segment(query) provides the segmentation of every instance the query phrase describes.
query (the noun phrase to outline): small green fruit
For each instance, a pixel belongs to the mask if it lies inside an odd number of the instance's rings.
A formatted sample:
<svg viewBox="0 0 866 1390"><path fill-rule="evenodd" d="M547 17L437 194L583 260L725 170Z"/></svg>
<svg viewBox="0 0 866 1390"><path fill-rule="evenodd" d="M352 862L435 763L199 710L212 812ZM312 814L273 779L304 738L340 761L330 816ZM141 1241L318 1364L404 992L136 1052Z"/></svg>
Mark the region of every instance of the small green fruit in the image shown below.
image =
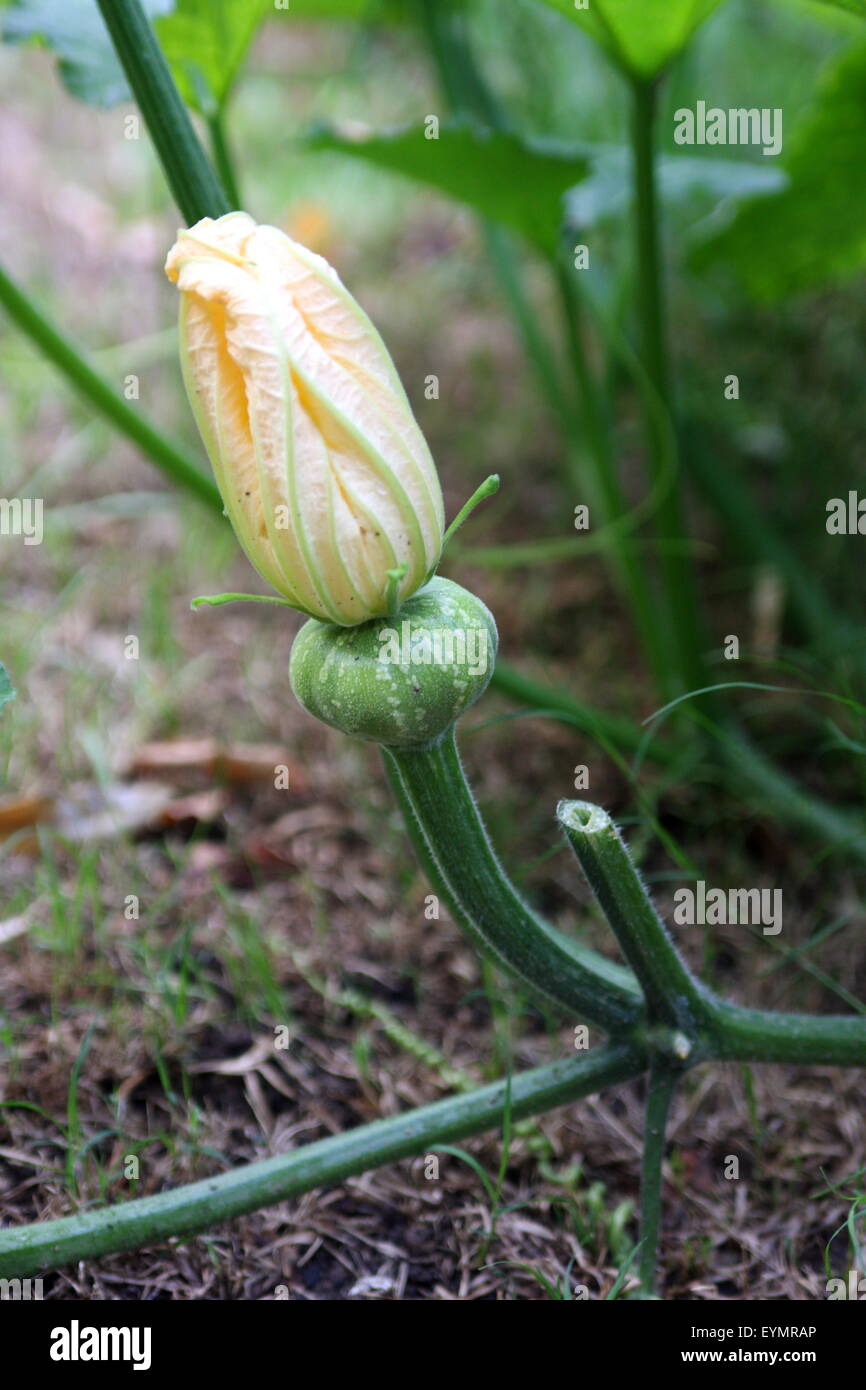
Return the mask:
<svg viewBox="0 0 866 1390"><path fill-rule="evenodd" d="M395 617L378 618L351 628L310 619L298 633L291 652L290 679L296 698L310 714L348 734L396 748L426 747L438 740L464 712L481 697L492 676L499 641L494 619L483 603L468 591L447 579L436 577L404 603Z"/></svg>

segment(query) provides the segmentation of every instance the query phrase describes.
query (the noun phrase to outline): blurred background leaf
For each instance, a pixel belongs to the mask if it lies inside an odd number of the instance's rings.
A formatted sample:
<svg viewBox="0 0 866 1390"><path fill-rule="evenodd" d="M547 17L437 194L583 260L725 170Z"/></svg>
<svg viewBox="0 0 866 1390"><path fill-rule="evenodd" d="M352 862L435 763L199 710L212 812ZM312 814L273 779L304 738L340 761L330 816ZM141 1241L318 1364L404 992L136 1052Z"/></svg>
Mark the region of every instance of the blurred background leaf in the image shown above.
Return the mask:
<svg viewBox="0 0 866 1390"><path fill-rule="evenodd" d="M57 56L60 76L68 91L83 102L100 107L109 107L130 99L129 88L108 36L95 0L16 0L2 14L2 37L6 42L20 43L36 41L51 49ZM143 0L143 6L149 17L154 18L169 13L174 0Z"/></svg>
<svg viewBox="0 0 866 1390"><path fill-rule="evenodd" d="M782 162L789 181L784 190L743 205L729 224L696 250L692 259L698 269L714 263L729 268L748 293L759 299L771 300L851 275L866 263L866 45L849 48L825 70L810 108L796 128Z"/></svg>
<svg viewBox="0 0 866 1390"><path fill-rule="evenodd" d="M160 43L169 61L184 99L196 109L207 114L211 103L218 108L224 105L255 32L266 17L275 14L273 0L176 0L173 11L157 22L155 26Z"/></svg>
<svg viewBox="0 0 866 1390"><path fill-rule="evenodd" d="M143 0L144 9L154 22L161 43L186 102L206 114L225 103L259 23L276 13L271 0ZM16 0L4 12L2 34L7 42L39 41L57 55L60 75L68 92L89 104L107 108L131 99L129 88L94 0ZM347 19L359 6L345 6ZM292 0L292 13L298 8Z"/></svg>
<svg viewBox="0 0 866 1390"><path fill-rule="evenodd" d="M617 65L642 76L649 76L657 72L673 59L686 44L694 32L719 4L721 0L588 0L586 9L575 8L575 0L543 0L550 6L589 32Z"/></svg>
<svg viewBox="0 0 866 1390"><path fill-rule="evenodd" d="M332 22L337 21L374 22L401 22L407 18L407 0L289 0L287 9L275 10L272 0L269 6L277 18L283 16L295 20Z"/></svg>
<svg viewBox="0 0 866 1390"><path fill-rule="evenodd" d="M855 15L861 18L866 18L866 0L814 0L814 3L824 6L831 6Z"/></svg>
<svg viewBox="0 0 866 1390"><path fill-rule="evenodd" d="M488 131L475 126L456 124L440 126L437 138L425 138L425 126L413 126L390 132L359 135L326 127L315 130L307 137L307 148L345 153L427 184L467 204L480 213L515 229L546 250L554 249L563 218L565 193L588 174L589 162L581 151L557 143L532 141L507 131Z"/></svg>
<svg viewBox="0 0 866 1390"><path fill-rule="evenodd" d="M0 662L0 709L15 697L15 692L5 667Z"/></svg>
<svg viewBox="0 0 866 1390"><path fill-rule="evenodd" d="M788 184L784 173L778 166L710 156L676 156L660 155L656 162L660 197L667 203L692 205L709 201L716 206L778 192ZM610 146L588 151L592 164L592 173L580 186L569 191L566 202L568 225L577 229L586 228L605 218L627 215L631 196L629 180L630 152L626 146Z"/></svg>

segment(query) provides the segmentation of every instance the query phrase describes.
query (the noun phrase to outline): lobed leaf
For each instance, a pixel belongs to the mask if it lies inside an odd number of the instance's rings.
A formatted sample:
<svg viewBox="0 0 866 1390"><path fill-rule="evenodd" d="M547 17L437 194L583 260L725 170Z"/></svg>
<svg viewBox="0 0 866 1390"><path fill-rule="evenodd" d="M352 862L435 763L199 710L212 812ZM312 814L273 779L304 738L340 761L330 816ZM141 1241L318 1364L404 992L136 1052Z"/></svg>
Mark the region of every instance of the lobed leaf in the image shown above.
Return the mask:
<svg viewBox="0 0 866 1390"><path fill-rule="evenodd" d="M79 100L98 107L110 107L130 99L130 91L95 0L14 0L2 13L2 38L9 43L37 42L53 51L57 56L59 74L66 89ZM170 11L174 0L141 0L147 16L153 19Z"/></svg>
<svg viewBox="0 0 866 1390"><path fill-rule="evenodd" d="M684 48L695 31L719 4L721 0L587 0L586 8L578 8L575 0L541 0L546 4L584 29L600 44L618 67L646 78L660 71Z"/></svg>
<svg viewBox="0 0 866 1390"><path fill-rule="evenodd" d="M704 155L658 155L656 169L659 196L666 203L687 205L702 200L724 205L758 196L764 197L785 187L787 180L783 170L776 165ZM632 198L631 155L626 146L598 146L588 150L592 163L592 173L581 185L569 191L566 201L568 225L578 230L592 226L604 218L627 214Z"/></svg>
<svg viewBox="0 0 866 1390"><path fill-rule="evenodd" d="M276 14L272 0L141 0L146 14L151 19L185 101L206 114L226 101L255 32L266 17ZM10 43L37 41L57 54L60 77L70 94L93 106L110 107L131 99L130 89L112 45L95 0L14 0L3 12L2 37Z"/></svg>
<svg viewBox="0 0 866 1390"><path fill-rule="evenodd" d="M866 147L866 44L849 48L825 70L813 103L793 134L787 153L783 148L782 167L789 178L785 189L742 205L730 223L693 251L692 261L700 269L711 263L728 264L747 292L757 299L769 300L840 279L861 269L866 263L866 167L862 153Z"/></svg>
<svg viewBox="0 0 866 1390"><path fill-rule="evenodd" d="M511 132L486 130L463 122L440 126L437 138L425 138L425 126L411 126L392 131L355 136L326 126L307 136L306 147L351 155L429 185L470 206L479 213L515 229L548 252L554 248L563 219L565 194L588 173L589 162L584 152L568 146L532 141Z"/></svg>
<svg viewBox="0 0 866 1390"><path fill-rule="evenodd" d="M156 33L185 102L205 114L224 104L237 77L252 39L265 18L275 14L273 0L175 0L173 12L155 22Z"/></svg>
<svg viewBox="0 0 866 1390"><path fill-rule="evenodd" d="M815 3L821 5L843 10L866 20L866 0L814 0Z"/></svg>

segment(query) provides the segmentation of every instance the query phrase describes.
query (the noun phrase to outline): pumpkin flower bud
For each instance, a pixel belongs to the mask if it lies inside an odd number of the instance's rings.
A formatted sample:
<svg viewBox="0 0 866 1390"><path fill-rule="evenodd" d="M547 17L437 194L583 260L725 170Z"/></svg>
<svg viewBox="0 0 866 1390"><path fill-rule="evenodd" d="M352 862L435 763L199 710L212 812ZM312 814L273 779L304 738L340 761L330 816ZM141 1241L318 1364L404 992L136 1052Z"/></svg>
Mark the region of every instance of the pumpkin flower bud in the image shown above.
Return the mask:
<svg viewBox="0 0 866 1390"><path fill-rule="evenodd" d="M443 542L443 502L436 470L389 354L375 328L327 262L274 227L257 225L246 213L236 212L182 229L166 261L166 274L181 290L181 358L187 391L230 521L247 556L259 573L291 606L324 621L349 627L385 614L421 587L438 564Z"/></svg>

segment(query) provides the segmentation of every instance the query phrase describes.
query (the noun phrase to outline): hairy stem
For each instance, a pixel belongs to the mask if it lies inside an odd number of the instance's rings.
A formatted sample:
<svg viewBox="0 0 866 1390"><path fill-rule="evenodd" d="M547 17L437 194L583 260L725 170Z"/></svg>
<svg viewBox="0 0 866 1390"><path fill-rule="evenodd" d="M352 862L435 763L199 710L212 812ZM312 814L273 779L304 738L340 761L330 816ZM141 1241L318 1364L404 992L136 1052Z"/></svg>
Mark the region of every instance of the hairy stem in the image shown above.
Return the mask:
<svg viewBox="0 0 866 1390"><path fill-rule="evenodd" d="M557 813L588 880L645 994L650 1022L665 1026L651 1034L662 1057L684 1064L706 1059L811 1064L866 1065L866 1014L815 1016L748 1009L724 1002L692 976L652 904L615 825L603 809L586 802L561 802Z"/></svg>
<svg viewBox="0 0 866 1390"><path fill-rule="evenodd" d="M610 1032L633 1028L642 1013L641 995L629 973L565 937L535 913L515 889L496 857L462 770L452 729L436 746L417 750L383 749L388 774L419 858L432 884L476 947L570 1016L589 1020Z"/></svg>
<svg viewBox="0 0 866 1390"><path fill-rule="evenodd" d="M590 885L639 982L646 998L650 1021L683 1030L686 1039L694 1037L702 1019L706 1016L710 995L689 972L649 898L628 851L609 815L602 808L586 802L564 801L558 805L557 815Z"/></svg>
<svg viewBox="0 0 866 1390"><path fill-rule="evenodd" d="M631 121L637 273L637 301L642 362L650 384L666 415L673 419L673 409L659 236L654 134L656 107L656 81L634 77L629 79L632 102ZM645 430L652 480L664 488L658 507L657 524L659 539L667 543L660 547L660 568L666 613L670 627L670 647L674 664L673 677L681 691L706 685L701 655L702 641L693 571L684 542L686 538L677 480L665 487L663 482L666 465L666 441L656 411L645 410Z"/></svg>
<svg viewBox="0 0 866 1390"><path fill-rule="evenodd" d="M651 1065L646 1106L641 1174L640 1205L640 1250L639 1273L643 1295L651 1298L656 1292L657 1267L663 1211L662 1193L666 1130L670 1104L679 1076L677 1070L665 1061L656 1061Z"/></svg>
<svg viewBox="0 0 866 1390"><path fill-rule="evenodd" d="M154 143L175 201L189 225L206 216L217 217L233 209L212 166L205 155L161 49L139 0L98 0L99 7L116 52Z"/></svg>
<svg viewBox="0 0 866 1390"><path fill-rule="evenodd" d="M807 1065L866 1066L866 1014L818 1016L771 1012L746 1008L714 999L710 1026L712 1033L712 1056L724 1061L773 1062Z"/></svg>
<svg viewBox="0 0 866 1390"><path fill-rule="evenodd" d="M25 1277L82 1260L160 1243L170 1237L194 1235L238 1216L389 1163L427 1152L433 1146L492 1130L501 1124L507 1107L506 1082L498 1083L305 1145L301 1148L166 1192L54 1220L0 1231L0 1277ZM638 1044L620 1042L601 1046L582 1057L558 1061L517 1075L511 1079L510 1114L516 1119L540 1113L639 1074L646 1062Z"/></svg>

